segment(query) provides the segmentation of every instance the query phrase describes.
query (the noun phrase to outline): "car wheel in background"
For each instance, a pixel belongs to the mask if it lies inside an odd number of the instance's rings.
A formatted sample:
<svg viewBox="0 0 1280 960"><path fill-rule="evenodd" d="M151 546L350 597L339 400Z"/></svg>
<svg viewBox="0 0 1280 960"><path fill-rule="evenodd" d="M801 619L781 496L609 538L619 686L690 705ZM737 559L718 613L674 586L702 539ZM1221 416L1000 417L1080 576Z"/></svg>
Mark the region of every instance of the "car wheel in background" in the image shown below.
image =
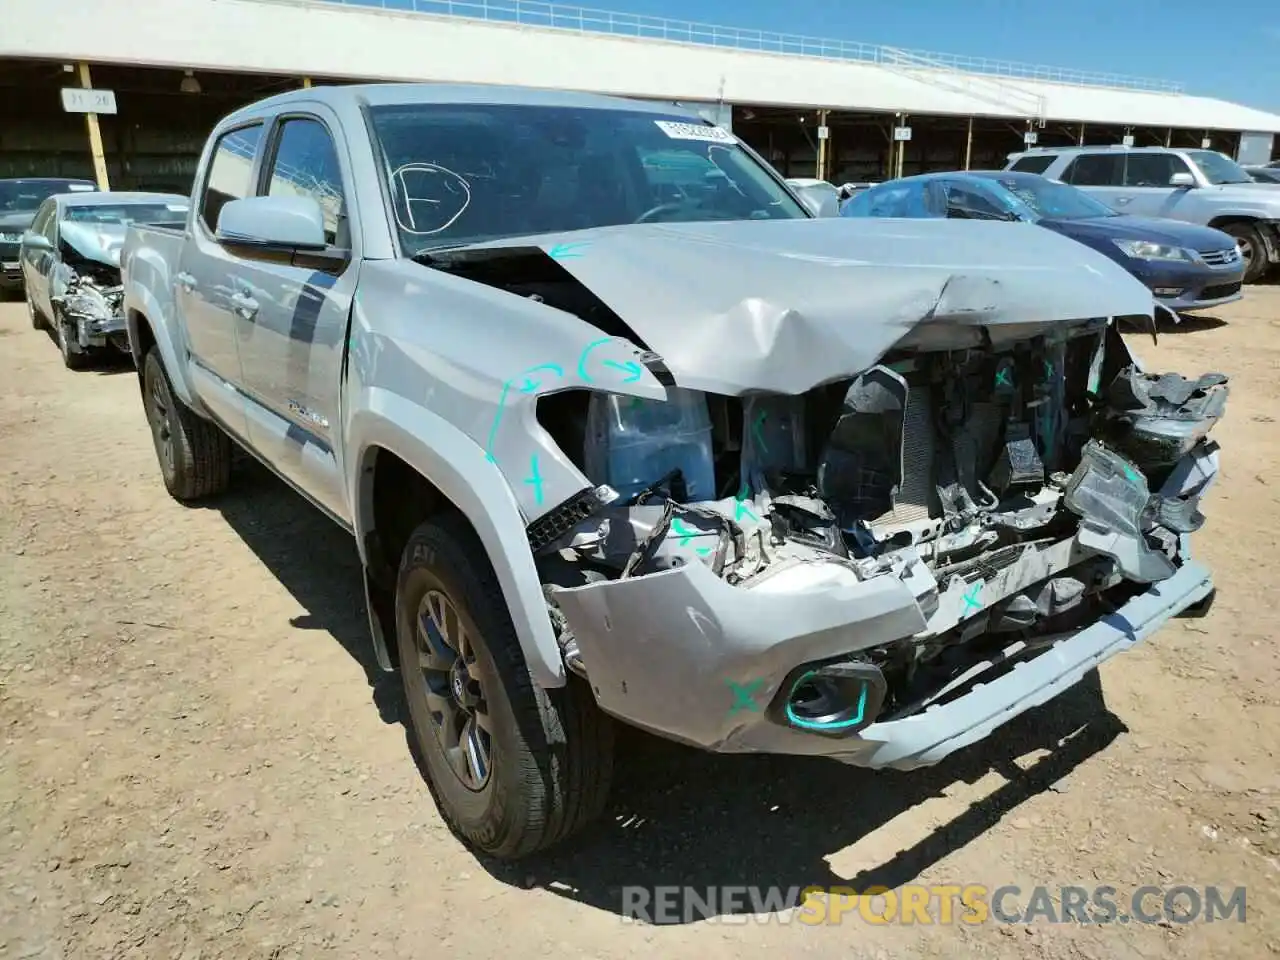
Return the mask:
<svg viewBox="0 0 1280 960"><path fill-rule="evenodd" d="M1249 283L1259 279L1266 271L1268 263L1263 241L1256 227L1249 223L1235 223L1224 226L1222 230L1234 238L1246 265L1243 281Z"/></svg>
<svg viewBox="0 0 1280 960"><path fill-rule="evenodd" d="M446 823L469 844L499 859L516 859L564 841L600 815L607 799L613 768L613 727L582 680L571 674L565 687L545 690L533 683L498 580L477 536L460 516L444 516L423 522L410 537L401 560L396 593L396 633L400 666L413 736L417 744L429 788Z"/></svg>
<svg viewBox="0 0 1280 960"><path fill-rule="evenodd" d="M55 306L53 317L53 331L64 365L70 370L81 370L88 366L91 356L87 350L83 350L76 341L74 329L70 321L65 318L60 307Z"/></svg>
<svg viewBox="0 0 1280 960"><path fill-rule="evenodd" d="M142 384L144 405L165 485L170 495L181 502L191 502L223 492L229 484L232 451L229 438L217 425L196 415L175 396L156 347L152 347L144 359Z"/></svg>

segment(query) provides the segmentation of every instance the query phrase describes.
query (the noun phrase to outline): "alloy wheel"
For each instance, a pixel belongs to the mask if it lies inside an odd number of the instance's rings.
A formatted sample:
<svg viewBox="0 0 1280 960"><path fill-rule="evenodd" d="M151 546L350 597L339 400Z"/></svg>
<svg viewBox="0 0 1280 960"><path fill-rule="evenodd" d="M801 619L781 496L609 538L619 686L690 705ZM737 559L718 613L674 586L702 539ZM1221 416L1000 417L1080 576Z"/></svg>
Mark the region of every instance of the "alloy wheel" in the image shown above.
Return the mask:
<svg viewBox="0 0 1280 960"><path fill-rule="evenodd" d="M166 476L171 476L174 469L174 412L172 399L162 376L153 375L148 377L148 419L152 432L154 444L164 472Z"/></svg>
<svg viewBox="0 0 1280 960"><path fill-rule="evenodd" d="M453 601L440 590L429 590L420 601L415 624L415 640L433 732L451 769L463 785L474 792L483 789L491 777L492 725L485 693L485 669L477 660L472 638Z"/></svg>

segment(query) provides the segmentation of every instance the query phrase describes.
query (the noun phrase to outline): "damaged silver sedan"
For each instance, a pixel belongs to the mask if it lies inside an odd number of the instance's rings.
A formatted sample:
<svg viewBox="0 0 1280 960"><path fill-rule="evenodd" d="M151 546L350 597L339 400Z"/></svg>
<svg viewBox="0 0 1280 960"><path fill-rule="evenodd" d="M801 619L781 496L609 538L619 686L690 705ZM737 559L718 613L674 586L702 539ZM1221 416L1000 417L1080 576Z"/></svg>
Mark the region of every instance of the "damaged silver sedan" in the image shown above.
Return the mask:
<svg viewBox="0 0 1280 960"><path fill-rule="evenodd" d="M1214 585L1188 547L1219 456L1209 434L1228 397L1224 376L1150 375L1130 356L1117 322L1153 323L1151 292L1106 256L1030 224L813 218L798 194L730 133L668 106L562 93L423 85L371 85L294 91L245 108L221 122L206 147L186 229L132 228L125 246L125 306L146 411L166 489L188 503L227 488L232 440L248 449L356 538L376 655L383 669L399 671L427 777L445 820L473 845L497 857L517 858L566 839L605 808L616 719L707 750L812 755L879 769L931 765L1061 691L1174 616L1205 611Z"/></svg>
<svg viewBox="0 0 1280 960"><path fill-rule="evenodd" d="M120 253L129 222L183 223L187 209L187 197L167 194L83 191L50 196L42 203L20 245L19 259L28 310L34 328L48 327L53 333L65 365L73 370L88 365L96 356L110 349L122 357L129 354L120 270Z"/></svg>

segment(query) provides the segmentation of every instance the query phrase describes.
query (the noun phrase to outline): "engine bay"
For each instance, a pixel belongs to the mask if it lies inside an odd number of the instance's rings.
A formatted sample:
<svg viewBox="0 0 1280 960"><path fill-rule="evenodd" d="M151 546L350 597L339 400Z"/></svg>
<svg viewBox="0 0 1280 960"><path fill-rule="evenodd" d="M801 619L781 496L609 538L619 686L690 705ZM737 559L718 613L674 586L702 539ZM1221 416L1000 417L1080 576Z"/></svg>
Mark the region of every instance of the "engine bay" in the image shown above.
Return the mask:
<svg viewBox="0 0 1280 960"><path fill-rule="evenodd" d="M875 665L888 679L885 714L902 717L952 694L976 663L1036 652L1177 571L1181 538L1203 523L1196 504L1212 476L1216 446L1205 438L1225 409L1226 377L1144 374L1135 364L1113 323L1095 321L1056 327L1047 335L965 350L901 349L859 375L793 396L764 394L730 397L670 387L666 403L581 389L538 397L537 419L594 486L530 524L529 534L568 665L581 675L589 672L553 599L555 589L640 577L688 564L703 564L727 584L775 596L781 602L805 589L893 576L910 588L927 622L926 630L888 646L861 648L853 631L847 657ZM824 692L815 686L808 698L821 713Z"/></svg>

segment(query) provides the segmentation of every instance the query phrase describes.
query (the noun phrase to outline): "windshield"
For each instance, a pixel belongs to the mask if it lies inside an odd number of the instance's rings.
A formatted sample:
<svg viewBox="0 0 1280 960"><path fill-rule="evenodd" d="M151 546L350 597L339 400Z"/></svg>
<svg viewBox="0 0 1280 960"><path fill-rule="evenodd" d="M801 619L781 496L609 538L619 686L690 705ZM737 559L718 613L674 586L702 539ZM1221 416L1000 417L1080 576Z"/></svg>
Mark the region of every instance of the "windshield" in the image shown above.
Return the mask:
<svg viewBox="0 0 1280 960"><path fill-rule="evenodd" d="M46 198L55 194L74 190L87 192L94 190L94 186L85 182L75 181L35 179L31 180L0 180L0 213L34 212Z"/></svg>
<svg viewBox="0 0 1280 960"><path fill-rule="evenodd" d="M111 224L127 224L133 222L167 224L185 224L188 207L185 203L174 203L152 202L153 203L102 204L71 206L65 210L63 218L65 222Z"/></svg>
<svg viewBox="0 0 1280 960"><path fill-rule="evenodd" d="M1218 152L1202 150L1200 151L1188 151L1188 156L1204 176L1208 182L1215 185L1252 182L1252 179L1244 169L1226 156Z"/></svg>
<svg viewBox="0 0 1280 960"><path fill-rule="evenodd" d="M1056 181L1034 176L1000 178L995 181L1030 209L1036 217L1060 220L1072 220L1116 216L1115 211L1076 188Z"/></svg>
<svg viewBox="0 0 1280 960"><path fill-rule="evenodd" d="M807 218L806 210L728 132L681 117L631 111L521 105L424 104L372 107L372 124L385 161L385 171L402 247L408 256L433 247L460 245L515 236L645 222Z"/></svg>

